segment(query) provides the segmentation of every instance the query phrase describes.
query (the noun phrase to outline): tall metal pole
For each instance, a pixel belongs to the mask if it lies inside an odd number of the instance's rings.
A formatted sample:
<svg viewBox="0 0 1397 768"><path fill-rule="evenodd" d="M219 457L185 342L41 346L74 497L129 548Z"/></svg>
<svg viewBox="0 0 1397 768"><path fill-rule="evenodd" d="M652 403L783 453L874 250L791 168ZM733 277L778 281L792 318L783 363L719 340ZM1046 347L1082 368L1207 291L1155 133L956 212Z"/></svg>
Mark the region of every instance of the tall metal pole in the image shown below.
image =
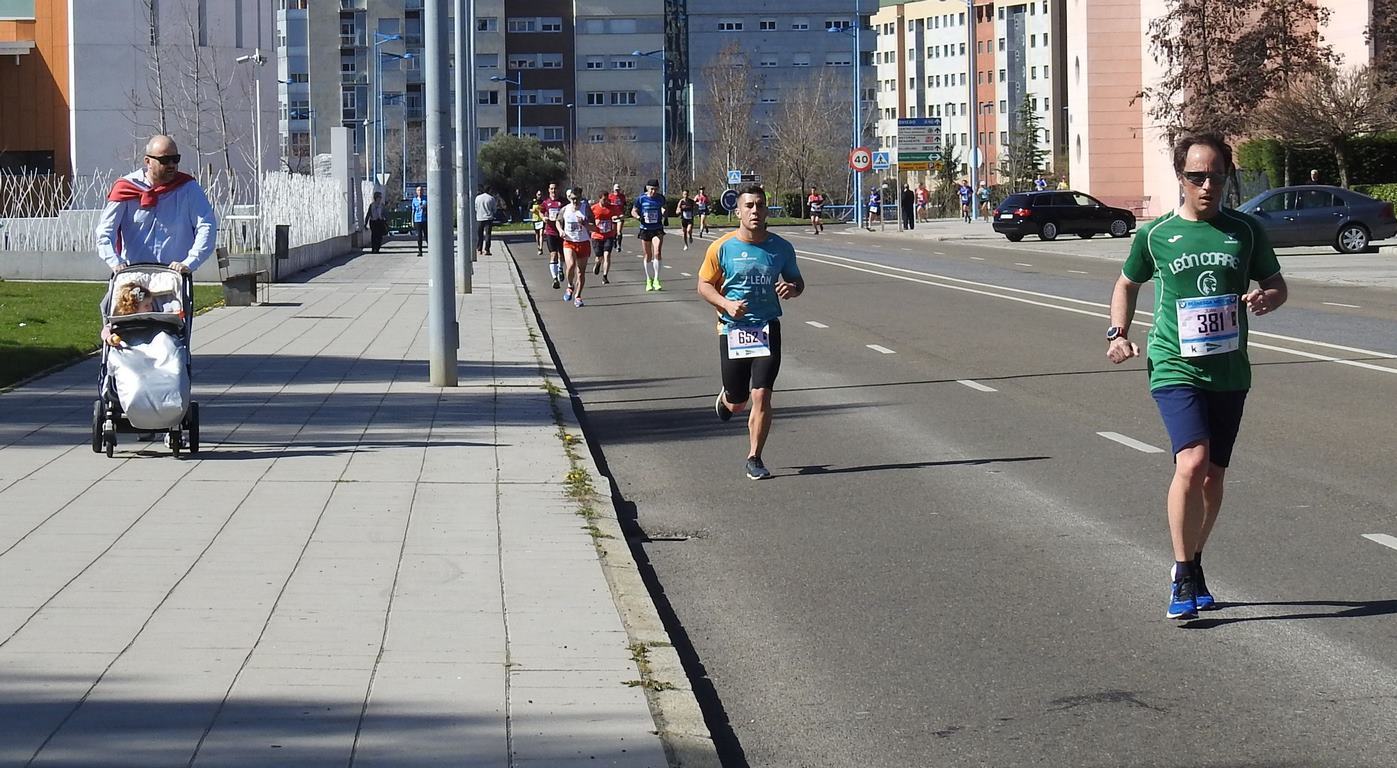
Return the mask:
<svg viewBox="0 0 1397 768"><path fill-rule="evenodd" d="M455 190L455 219L460 222L455 230L455 290L459 293L471 293L471 272L476 250L480 247L475 241L475 177L474 173L475 137L475 4L465 0L455 0Z"/></svg>
<svg viewBox="0 0 1397 768"><path fill-rule="evenodd" d="M660 194L667 197L669 188L667 181L668 166L667 161L668 129L668 74L669 62L666 47L669 40L665 39L660 55L661 71L662 109L661 134L661 171L660 175L661 187Z"/></svg>
<svg viewBox="0 0 1397 768"><path fill-rule="evenodd" d="M971 186L973 219L978 219L980 214L978 198L979 180L979 159L978 124L979 106L977 83L978 71L976 46L977 42L974 0L966 0L967 12L967 43L969 70L968 86L971 110L969 125L970 157L968 158L971 171Z"/></svg>
<svg viewBox="0 0 1397 768"><path fill-rule="evenodd" d="M378 176L381 171L380 155L382 147L378 129L382 122L382 115L383 103L381 93L381 57L379 47L380 43L376 41L371 49L374 58L372 70L374 78L373 137L374 148L370 156L372 168L371 174L375 188L378 183Z"/></svg>
<svg viewBox="0 0 1397 768"><path fill-rule="evenodd" d="M433 386L456 386L458 381L456 354L459 334L455 313L453 263L451 256L453 187L451 169L451 136L447 128L450 112L449 94L450 90L448 23L451 0L426 0L425 5L425 39L426 141L428 196L429 320L429 380Z"/></svg>
<svg viewBox="0 0 1397 768"><path fill-rule="evenodd" d="M693 83L691 79L687 84L688 94L688 113L687 117L689 138L690 166L690 175L691 183L695 183L697 179L696 168L695 134L694 115L694 98Z"/></svg>
<svg viewBox="0 0 1397 768"><path fill-rule="evenodd" d="M516 85L516 137L522 137L522 70L516 76L517 80Z"/></svg>
<svg viewBox="0 0 1397 768"><path fill-rule="evenodd" d="M859 0L855 0L853 77L854 89L852 106L854 114L854 132L852 149L862 145L863 129L862 121L863 115L861 98L861 8ZM862 171L854 170L854 205L856 226L863 227L865 222L862 177Z"/></svg>

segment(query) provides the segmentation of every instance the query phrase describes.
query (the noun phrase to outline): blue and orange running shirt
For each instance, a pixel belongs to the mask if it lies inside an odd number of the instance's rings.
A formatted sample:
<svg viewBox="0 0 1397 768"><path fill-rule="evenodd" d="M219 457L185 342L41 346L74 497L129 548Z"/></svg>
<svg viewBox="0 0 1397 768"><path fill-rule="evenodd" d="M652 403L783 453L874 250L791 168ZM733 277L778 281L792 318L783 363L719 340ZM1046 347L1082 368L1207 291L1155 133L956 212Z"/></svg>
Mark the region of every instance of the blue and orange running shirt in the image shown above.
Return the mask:
<svg viewBox="0 0 1397 768"><path fill-rule="evenodd" d="M729 232L709 246L699 273L700 279L713 285L727 300L747 302L747 311L740 319L735 319L719 310L718 333L725 333L733 327L762 327L783 314L775 289L777 276L790 283L801 279L793 246L784 238L770 233L760 243L748 243L736 237L736 232Z"/></svg>

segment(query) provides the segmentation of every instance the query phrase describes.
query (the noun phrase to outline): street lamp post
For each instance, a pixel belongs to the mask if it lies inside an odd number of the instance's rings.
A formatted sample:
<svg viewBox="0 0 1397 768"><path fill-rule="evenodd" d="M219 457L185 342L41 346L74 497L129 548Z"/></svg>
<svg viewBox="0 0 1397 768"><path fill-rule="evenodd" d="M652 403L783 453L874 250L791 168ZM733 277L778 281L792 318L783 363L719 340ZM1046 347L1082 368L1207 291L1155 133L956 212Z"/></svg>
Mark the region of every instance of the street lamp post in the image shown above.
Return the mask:
<svg viewBox="0 0 1397 768"><path fill-rule="evenodd" d="M854 39L852 108L853 116L853 133L851 150L861 146L863 134L861 92L861 12L859 0L855 0L855 15L852 33L848 28L836 26L830 28L826 31L848 35ZM862 197L862 172L854 169L854 219L856 226L862 228L864 224L864 205Z"/></svg>
<svg viewBox="0 0 1397 768"><path fill-rule="evenodd" d="M378 48L385 43L402 40L402 36L398 34L385 34L378 32L374 32L375 41L372 47L374 54L374 59L372 63L375 89L375 108L374 119L378 123L374 135L374 149L372 165L375 184L379 183L377 177L381 173L383 149L382 144L383 139L381 114L382 110L382 79L381 53Z"/></svg>
<svg viewBox="0 0 1397 768"><path fill-rule="evenodd" d="M966 14L967 38L967 53L969 72L968 80L969 98L972 107L969 124L970 157L969 162L971 171L972 209L975 213L975 218L979 218L978 192L979 186L979 161L978 120L980 105L978 99L977 76L976 26L974 0L965 0L967 10Z"/></svg>
<svg viewBox="0 0 1397 768"><path fill-rule="evenodd" d="M383 92L381 83L382 69L382 58L386 57L402 61L409 61L413 59L413 54L399 54L383 51L379 51L377 58L379 81L377 92L377 120L376 143L377 147L375 172L376 176L382 175L386 161L386 122L383 118L382 113L387 102L392 99L401 99L401 95L386 97Z"/></svg>
<svg viewBox="0 0 1397 768"><path fill-rule="evenodd" d="M569 117L568 139L566 148L570 175L574 172L573 165L575 160L576 136L576 103L568 103L564 106L568 109Z"/></svg>
<svg viewBox="0 0 1397 768"><path fill-rule="evenodd" d="M262 181L262 129L261 125L262 111L262 106L260 82L260 74L259 70L254 70L255 115L254 126L255 133L254 142L254 152L256 156L254 163L254 170L256 181L258 211L260 217L263 206ZM266 57L261 53L260 48L255 48L253 54L240 56L234 60L238 63L250 63L255 65L259 68L266 63Z"/></svg>
<svg viewBox="0 0 1397 768"><path fill-rule="evenodd" d="M658 59L661 63L661 91L662 99L661 144L661 195L668 194L667 174L668 170L667 162L668 126L668 62L663 48L646 52L637 50L632 52L632 56L644 56Z"/></svg>
<svg viewBox="0 0 1397 768"><path fill-rule="evenodd" d="M512 79L502 76L494 76L490 77L490 81L495 82L501 82L516 85L516 136L522 137L522 73L516 75L516 79Z"/></svg>

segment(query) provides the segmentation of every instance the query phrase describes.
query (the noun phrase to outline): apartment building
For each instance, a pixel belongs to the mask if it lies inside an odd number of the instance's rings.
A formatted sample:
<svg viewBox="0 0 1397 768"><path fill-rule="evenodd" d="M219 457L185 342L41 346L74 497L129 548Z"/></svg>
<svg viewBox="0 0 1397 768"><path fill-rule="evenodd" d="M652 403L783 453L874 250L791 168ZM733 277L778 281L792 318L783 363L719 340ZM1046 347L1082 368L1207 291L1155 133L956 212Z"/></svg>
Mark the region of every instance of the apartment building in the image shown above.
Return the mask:
<svg viewBox="0 0 1397 768"><path fill-rule="evenodd" d="M1133 97L1143 89L1158 82L1166 73L1149 48L1148 23L1167 11L1167 0L1071 0L1066 7L1068 114L1068 149L1073 187L1091 192L1108 204L1121 205L1151 216L1169 211L1177 204L1179 192L1166 135L1146 115L1147 104ZM1365 34L1379 4L1368 0L1296 0L1315 3L1332 11L1329 24L1320 31L1323 41L1333 46L1343 66L1365 65L1372 59L1377 41L1370 41Z"/></svg>
<svg viewBox="0 0 1397 768"><path fill-rule="evenodd" d="M667 84L672 71L678 69L677 52L667 43L663 3L652 0L578 0L576 7L576 137L585 144L618 141L636 144L637 153L658 171L659 149L666 128L672 141L684 124L683 102Z"/></svg>
<svg viewBox="0 0 1397 768"><path fill-rule="evenodd" d="M184 169L227 169L250 176L256 158L254 81L261 80L264 93L275 93L276 70L270 63L273 25L270 5L252 0L166 0L150 4L137 0L0 0L0 104L4 104L4 119L0 121L0 169L69 175L125 173L136 167L147 137L162 130L174 136L182 152ZM275 123L275 101L268 98L262 106L264 135L270 140ZM260 47L268 58L268 66L235 62ZM275 168L274 143L265 139L263 168Z"/></svg>
<svg viewBox="0 0 1397 768"><path fill-rule="evenodd" d="M873 57L876 36L869 32L871 14L878 10L875 0L811 0L795 5L757 4L740 0L712 0L687 4L687 53L689 73L692 80L698 162L702 168L715 138L710 125L701 117L712 112L713 100L705 71L714 64L724 47L734 43L746 57L748 66L753 67L756 96L753 117L760 139L772 140L771 124L780 115L782 94L820 72L834 72L844 83L834 91L845 98L845 110L852 99L852 83L855 65L861 67L861 111L866 115L874 107L876 90ZM856 24L862 28L857 51L853 31Z"/></svg>
<svg viewBox="0 0 1397 768"><path fill-rule="evenodd" d="M874 132L876 146L896 155L899 118L941 118L943 139L956 150L959 175L969 179L973 143L980 151L979 176L996 184L1002 151L1021 130L1020 107L1027 102L1039 120L1037 141L1050 159L1066 148L1066 85L1062 65L1066 52L1064 0L993 1L989 0L923 0L885 6L871 20L877 39L875 52L877 120ZM972 138L971 110L976 110L975 134Z"/></svg>

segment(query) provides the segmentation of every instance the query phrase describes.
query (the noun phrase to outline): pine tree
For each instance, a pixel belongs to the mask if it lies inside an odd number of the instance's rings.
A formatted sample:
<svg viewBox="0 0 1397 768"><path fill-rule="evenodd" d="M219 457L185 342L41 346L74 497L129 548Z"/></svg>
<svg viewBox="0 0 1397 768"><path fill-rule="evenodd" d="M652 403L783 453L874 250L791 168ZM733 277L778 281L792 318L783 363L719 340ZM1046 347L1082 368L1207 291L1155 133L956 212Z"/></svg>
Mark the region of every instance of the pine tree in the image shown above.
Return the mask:
<svg viewBox="0 0 1397 768"><path fill-rule="evenodd" d="M1039 142L1041 135L1040 121L1033 107L1033 96L1026 93L1010 123L1009 141L1001 160L1000 169L1001 176L1008 182L1012 190L1022 190L1031 188L1033 182L1043 169L1048 153Z"/></svg>

